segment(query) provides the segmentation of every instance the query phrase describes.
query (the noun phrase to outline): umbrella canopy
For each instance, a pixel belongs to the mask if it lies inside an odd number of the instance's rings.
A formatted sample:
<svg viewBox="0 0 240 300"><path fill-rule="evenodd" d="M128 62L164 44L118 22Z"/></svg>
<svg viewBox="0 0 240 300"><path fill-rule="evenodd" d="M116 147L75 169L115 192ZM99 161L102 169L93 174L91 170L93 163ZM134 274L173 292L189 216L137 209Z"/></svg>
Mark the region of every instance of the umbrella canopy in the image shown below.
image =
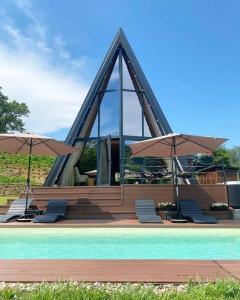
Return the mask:
<svg viewBox="0 0 240 300"><path fill-rule="evenodd" d="M141 157L149 156L154 157L159 157L172 158L172 169L173 181L176 186L176 195L178 198L178 180L176 174L177 170L176 166L177 160L177 156L193 155L197 153L206 153L213 152L228 139L202 136L198 136L186 134L181 134L173 133L167 135L134 143L129 145L132 151L132 156ZM173 169L175 165L175 170ZM175 172L175 177L173 176Z"/></svg>
<svg viewBox="0 0 240 300"><path fill-rule="evenodd" d="M75 152L80 150L53 139L45 136L25 133L17 133L15 134L0 134L0 150L3 151L15 154L29 154L30 150L30 147L32 147L31 154L36 155L40 155L59 156Z"/></svg>
<svg viewBox="0 0 240 300"><path fill-rule="evenodd" d="M26 196L25 215L27 215L28 205L28 201L30 189L31 160L32 155L39 155L60 156L79 151L79 149L75 148L53 139L49 137L38 135L26 133L18 133L14 134L0 134L0 151L8 152L14 154L28 154L28 173L26 181Z"/></svg>
<svg viewBox="0 0 240 300"><path fill-rule="evenodd" d="M186 134L181 134L173 133L167 135L134 143L129 145L132 151L132 156L138 156L145 157L143 156L160 157L167 157L169 158L177 156L193 155L197 153L207 153L212 152L225 142L227 141L227 139L202 136L198 136Z"/></svg>

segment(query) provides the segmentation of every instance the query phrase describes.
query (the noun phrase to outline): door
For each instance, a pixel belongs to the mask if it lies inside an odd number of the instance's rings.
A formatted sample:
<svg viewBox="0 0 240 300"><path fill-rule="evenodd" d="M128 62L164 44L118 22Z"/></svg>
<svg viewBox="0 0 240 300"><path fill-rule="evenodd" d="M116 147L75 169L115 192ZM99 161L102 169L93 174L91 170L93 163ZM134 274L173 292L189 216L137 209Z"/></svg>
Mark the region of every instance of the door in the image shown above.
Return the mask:
<svg viewBox="0 0 240 300"><path fill-rule="evenodd" d="M111 179L111 138L112 137L108 136L107 137L103 137L99 140L99 144L98 151L99 153L98 158L98 162L97 181L97 185L110 185Z"/></svg>

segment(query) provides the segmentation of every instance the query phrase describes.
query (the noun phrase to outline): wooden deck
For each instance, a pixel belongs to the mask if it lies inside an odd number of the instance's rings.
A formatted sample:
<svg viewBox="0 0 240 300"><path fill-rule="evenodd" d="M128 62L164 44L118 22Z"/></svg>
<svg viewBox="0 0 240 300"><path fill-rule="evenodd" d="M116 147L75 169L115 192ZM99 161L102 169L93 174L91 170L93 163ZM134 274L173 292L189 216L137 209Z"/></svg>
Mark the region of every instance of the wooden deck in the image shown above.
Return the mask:
<svg viewBox="0 0 240 300"><path fill-rule="evenodd" d="M49 199L68 199L68 204L67 219L107 219L111 217L117 219L135 219L135 199L153 199L157 208L160 202L171 202L175 203L174 195L174 186L168 184L164 185L140 184L131 184L133 185L109 186L92 186L70 187L40 187L32 188L35 200L41 209L45 210ZM227 203L227 194L225 185L179 185L179 198L184 199L197 199L204 212L208 215L213 215L220 219L231 219L231 212L226 211L218 212L211 211L210 207L212 202L220 202ZM7 211L9 205L0 206L0 214Z"/></svg>
<svg viewBox="0 0 240 300"><path fill-rule="evenodd" d="M202 260L0 260L0 281L9 282L33 282L46 281L50 282L60 280L68 280L94 282L140 282L163 283L183 283L191 280L196 281L200 280L204 282L213 281L222 278L230 278L240 280L240 261L224 261Z"/></svg>

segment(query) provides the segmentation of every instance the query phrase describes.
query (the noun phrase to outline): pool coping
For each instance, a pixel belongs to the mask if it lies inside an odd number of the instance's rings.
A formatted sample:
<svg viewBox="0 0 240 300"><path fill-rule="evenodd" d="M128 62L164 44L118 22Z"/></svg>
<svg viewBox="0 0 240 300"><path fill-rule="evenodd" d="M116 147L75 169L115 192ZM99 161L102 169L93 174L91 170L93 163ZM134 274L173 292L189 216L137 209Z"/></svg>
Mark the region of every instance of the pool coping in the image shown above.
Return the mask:
<svg viewBox="0 0 240 300"><path fill-rule="evenodd" d="M0 223L0 228L61 228L87 228L91 227L104 228L240 228L240 221L232 220L219 220L219 223L215 224L204 224L184 223L180 224L172 223L169 221L163 221L163 223L144 223L140 223L135 219L98 219L94 220L86 219L66 219L56 223L21 223L16 222L4 223Z"/></svg>
<svg viewBox="0 0 240 300"><path fill-rule="evenodd" d="M240 281L240 260L158 260L141 260L137 259L133 260L112 260L100 259L96 260L68 259L63 259L59 260L53 259L25 259L21 260L17 259L0 260L0 281L9 282L23 282L25 283L46 281L53 282L61 280L65 281L104 282L124 282L139 283L146 282L156 284L170 283L177 284L185 283L191 281L200 282L213 282L219 279L223 279L230 278L234 280Z"/></svg>

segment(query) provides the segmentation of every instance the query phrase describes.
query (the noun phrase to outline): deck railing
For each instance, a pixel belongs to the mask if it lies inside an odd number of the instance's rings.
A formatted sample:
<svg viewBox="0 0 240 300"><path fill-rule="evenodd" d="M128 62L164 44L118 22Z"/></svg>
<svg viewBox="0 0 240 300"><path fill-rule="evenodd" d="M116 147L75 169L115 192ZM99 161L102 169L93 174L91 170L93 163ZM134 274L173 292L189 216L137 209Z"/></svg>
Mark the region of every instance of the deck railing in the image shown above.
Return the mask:
<svg viewBox="0 0 240 300"><path fill-rule="evenodd" d="M178 184L194 183L205 184L217 184L224 183L229 180L238 180L237 171L234 176L231 175L230 177L223 164L219 165L190 165L192 164L185 165L181 164L181 169L175 163L175 159L146 158L128 158L123 160L123 176L125 184L170 184L178 182Z"/></svg>

